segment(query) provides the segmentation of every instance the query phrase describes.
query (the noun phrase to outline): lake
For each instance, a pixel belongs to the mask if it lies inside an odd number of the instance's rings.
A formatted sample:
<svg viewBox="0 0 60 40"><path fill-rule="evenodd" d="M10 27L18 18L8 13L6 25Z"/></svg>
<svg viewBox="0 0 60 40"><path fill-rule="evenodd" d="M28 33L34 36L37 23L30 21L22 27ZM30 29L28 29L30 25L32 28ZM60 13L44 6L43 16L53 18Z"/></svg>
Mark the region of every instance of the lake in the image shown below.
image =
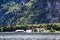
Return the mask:
<svg viewBox="0 0 60 40"><path fill-rule="evenodd" d="M60 40L60 33L27 33L23 32L25 33L21 32L23 33L17 32L1 32L0 35L0 40Z"/></svg>

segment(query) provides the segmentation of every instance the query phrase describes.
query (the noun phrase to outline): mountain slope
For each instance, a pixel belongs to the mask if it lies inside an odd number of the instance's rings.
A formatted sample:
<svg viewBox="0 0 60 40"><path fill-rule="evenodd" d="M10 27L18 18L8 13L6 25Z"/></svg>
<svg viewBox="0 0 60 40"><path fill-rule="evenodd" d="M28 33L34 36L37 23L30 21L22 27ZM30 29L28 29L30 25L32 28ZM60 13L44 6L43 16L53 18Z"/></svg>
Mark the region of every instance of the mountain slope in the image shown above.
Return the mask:
<svg viewBox="0 0 60 40"><path fill-rule="evenodd" d="M0 7L0 26L10 25L11 27L11 25L22 24L33 24L46 23L55 23L60 22L60 15L59 17L60 13L59 11L60 9L59 4L60 6L60 1L58 0L33 0L27 1L25 0L21 1L23 0L19 1L21 0L17 1L19 0L14 1L16 0L10 1L12 0L8 1L8 0L0 3L1 4ZM3 1L4 0L2 0L2 1Z"/></svg>

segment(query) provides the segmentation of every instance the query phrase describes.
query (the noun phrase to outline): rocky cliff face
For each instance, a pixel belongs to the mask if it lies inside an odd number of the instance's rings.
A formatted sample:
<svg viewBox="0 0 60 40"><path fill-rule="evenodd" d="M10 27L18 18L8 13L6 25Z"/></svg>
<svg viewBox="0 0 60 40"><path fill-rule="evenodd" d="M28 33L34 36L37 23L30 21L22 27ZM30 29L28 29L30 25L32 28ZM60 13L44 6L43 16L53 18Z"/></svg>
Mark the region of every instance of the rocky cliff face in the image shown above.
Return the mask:
<svg viewBox="0 0 60 40"><path fill-rule="evenodd" d="M5 0L0 0L0 5L1 3L0 8L0 26L10 25L23 24L29 24L33 23L31 24L35 23L33 24L38 23L36 24L43 23L55 23L60 22L60 0L27 0L29 1L25 0L9 0L3 1Z"/></svg>

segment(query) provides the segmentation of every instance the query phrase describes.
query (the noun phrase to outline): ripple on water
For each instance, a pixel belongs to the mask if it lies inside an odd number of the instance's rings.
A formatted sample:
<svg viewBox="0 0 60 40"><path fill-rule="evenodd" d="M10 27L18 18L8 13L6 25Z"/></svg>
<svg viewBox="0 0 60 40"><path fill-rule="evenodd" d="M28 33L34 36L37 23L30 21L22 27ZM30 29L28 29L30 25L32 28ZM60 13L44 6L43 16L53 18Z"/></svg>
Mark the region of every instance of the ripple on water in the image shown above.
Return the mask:
<svg viewBox="0 0 60 40"><path fill-rule="evenodd" d="M60 40L60 36L58 35L2 35L4 36L0 35L0 40Z"/></svg>

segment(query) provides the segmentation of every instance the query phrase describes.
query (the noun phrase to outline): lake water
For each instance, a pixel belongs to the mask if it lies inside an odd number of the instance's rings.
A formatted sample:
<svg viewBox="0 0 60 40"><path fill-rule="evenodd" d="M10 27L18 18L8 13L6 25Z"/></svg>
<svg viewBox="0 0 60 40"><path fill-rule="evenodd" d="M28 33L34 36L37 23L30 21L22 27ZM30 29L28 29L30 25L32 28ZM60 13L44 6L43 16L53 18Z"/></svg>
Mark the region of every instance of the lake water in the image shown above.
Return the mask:
<svg viewBox="0 0 60 40"><path fill-rule="evenodd" d="M10 33L6 34L8 33L3 34L3 32L0 36L0 40L60 40L60 34L56 33L57 34L52 33L54 34L50 33L51 34L45 33L19 33L21 34L17 33L16 34L12 33L8 34Z"/></svg>

